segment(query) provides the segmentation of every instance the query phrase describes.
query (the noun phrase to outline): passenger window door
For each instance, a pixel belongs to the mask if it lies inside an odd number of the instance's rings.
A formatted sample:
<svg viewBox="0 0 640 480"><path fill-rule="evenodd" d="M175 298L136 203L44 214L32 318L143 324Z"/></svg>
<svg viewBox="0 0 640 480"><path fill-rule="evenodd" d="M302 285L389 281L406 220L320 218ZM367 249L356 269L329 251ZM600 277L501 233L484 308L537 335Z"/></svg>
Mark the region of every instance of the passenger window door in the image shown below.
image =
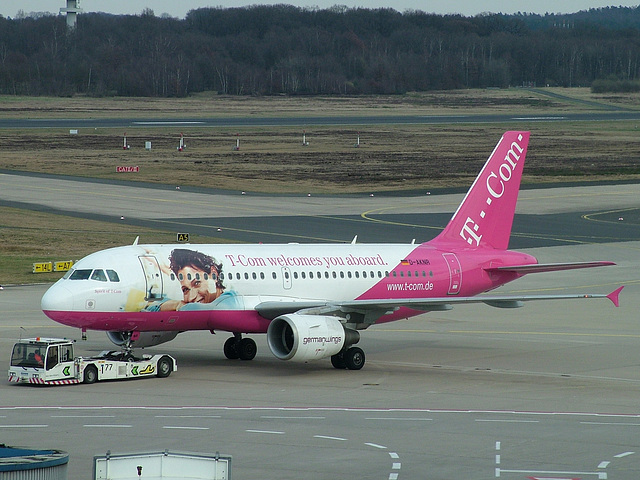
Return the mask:
<svg viewBox="0 0 640 480"><path fill-rule="evenodd" d="M145 301L151 301L163 299L163 282L160 268L157 260L155 256L147 255L138 257L145 275L146 286L145 295Z"/></svg>

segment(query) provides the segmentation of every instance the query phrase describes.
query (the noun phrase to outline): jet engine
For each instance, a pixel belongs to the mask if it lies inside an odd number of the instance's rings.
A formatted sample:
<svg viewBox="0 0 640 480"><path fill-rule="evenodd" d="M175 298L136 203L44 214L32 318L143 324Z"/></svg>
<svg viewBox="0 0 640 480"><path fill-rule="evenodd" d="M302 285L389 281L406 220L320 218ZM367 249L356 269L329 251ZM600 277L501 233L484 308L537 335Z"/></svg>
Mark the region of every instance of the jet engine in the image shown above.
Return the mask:
<svg viewBox="0 0 640 480"><path fill-rule="evenodd" d="M107 335L110 341L119 346L122 346L130 348L143 348L158 345L173 340L179 332L175 331L140 332L131 332L109 331L108 330Z"/></svg>
<svg viewBox="0 0 640 480"><path fill-rule="evenodd" d="M294 313L277 317L270 323L267 333L268 344L271 351L277 358L284 360L291 360L299 362L306 362L325 358L339 353L345 345L349 346L359 341L359 335L357 331L345 328L338 318L330 316L304 315Z"/></svg>

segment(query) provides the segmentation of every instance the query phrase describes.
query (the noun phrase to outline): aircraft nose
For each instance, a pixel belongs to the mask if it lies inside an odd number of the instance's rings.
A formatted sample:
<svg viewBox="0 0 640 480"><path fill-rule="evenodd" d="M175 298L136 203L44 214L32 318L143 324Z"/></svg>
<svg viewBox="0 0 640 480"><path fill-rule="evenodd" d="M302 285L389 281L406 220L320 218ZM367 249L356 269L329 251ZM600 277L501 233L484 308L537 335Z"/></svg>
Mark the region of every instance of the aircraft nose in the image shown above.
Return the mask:
<svg viewBox="0 0 640 480"><path fill-rule="evenodd" d="M70 291L63 285L56 283L49 288L44 294L41 301L41 308L49 317L51 313L70 311L73 309L73 297Z"/></svg>

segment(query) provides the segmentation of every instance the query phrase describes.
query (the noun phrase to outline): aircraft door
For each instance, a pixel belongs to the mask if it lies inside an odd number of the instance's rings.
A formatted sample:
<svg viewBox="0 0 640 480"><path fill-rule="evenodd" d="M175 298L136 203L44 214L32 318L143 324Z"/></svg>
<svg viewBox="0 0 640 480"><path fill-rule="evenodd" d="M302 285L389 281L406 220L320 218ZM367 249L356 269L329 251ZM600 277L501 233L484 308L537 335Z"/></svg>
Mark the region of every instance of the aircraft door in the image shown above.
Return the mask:
<svg viewBox="0 0 640 480"><path fill-rule="evenodd" d="M454 253L444 253L443 256L446 262L447 266L449 270L450 277L450 281L449 288L447 294L450 295L456 295L460 292L462 281L462 270L459 261L457 257Z"/></svg>
<svg viewBox="0 0 640 480"><path fill-rule="evenodd" d="M146 288L145 289L145 301L153 301L163 299L163 282L160 267L155 256L149 255L139 256L138 257L145 275Z"/></svg>
<svg viewBox="0 0 640 480"><path fill-rule="evenodd" d="M283 287L285 289L291 289L292 285L292 281L290 269L287 267L282 267Z"/></svg>

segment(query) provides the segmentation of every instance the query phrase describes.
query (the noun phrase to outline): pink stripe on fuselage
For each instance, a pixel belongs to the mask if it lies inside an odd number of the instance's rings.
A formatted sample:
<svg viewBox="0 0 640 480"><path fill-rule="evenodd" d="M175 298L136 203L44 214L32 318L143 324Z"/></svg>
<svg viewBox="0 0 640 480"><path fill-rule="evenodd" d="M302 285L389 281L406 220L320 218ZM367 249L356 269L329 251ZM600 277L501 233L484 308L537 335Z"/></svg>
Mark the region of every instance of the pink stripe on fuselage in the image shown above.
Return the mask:
<svg viewBox="0 0 640 480"><path fill-rule="evenodd" d="M219 310L213 310L157 312L86 312L52 311L48 310L44 312L47 316L57 322L73 327L109 331L171 331L202 330L223 330L232 332L253 333L266 333L270 321L262 317L254 310L223 311Z"/></svg>

